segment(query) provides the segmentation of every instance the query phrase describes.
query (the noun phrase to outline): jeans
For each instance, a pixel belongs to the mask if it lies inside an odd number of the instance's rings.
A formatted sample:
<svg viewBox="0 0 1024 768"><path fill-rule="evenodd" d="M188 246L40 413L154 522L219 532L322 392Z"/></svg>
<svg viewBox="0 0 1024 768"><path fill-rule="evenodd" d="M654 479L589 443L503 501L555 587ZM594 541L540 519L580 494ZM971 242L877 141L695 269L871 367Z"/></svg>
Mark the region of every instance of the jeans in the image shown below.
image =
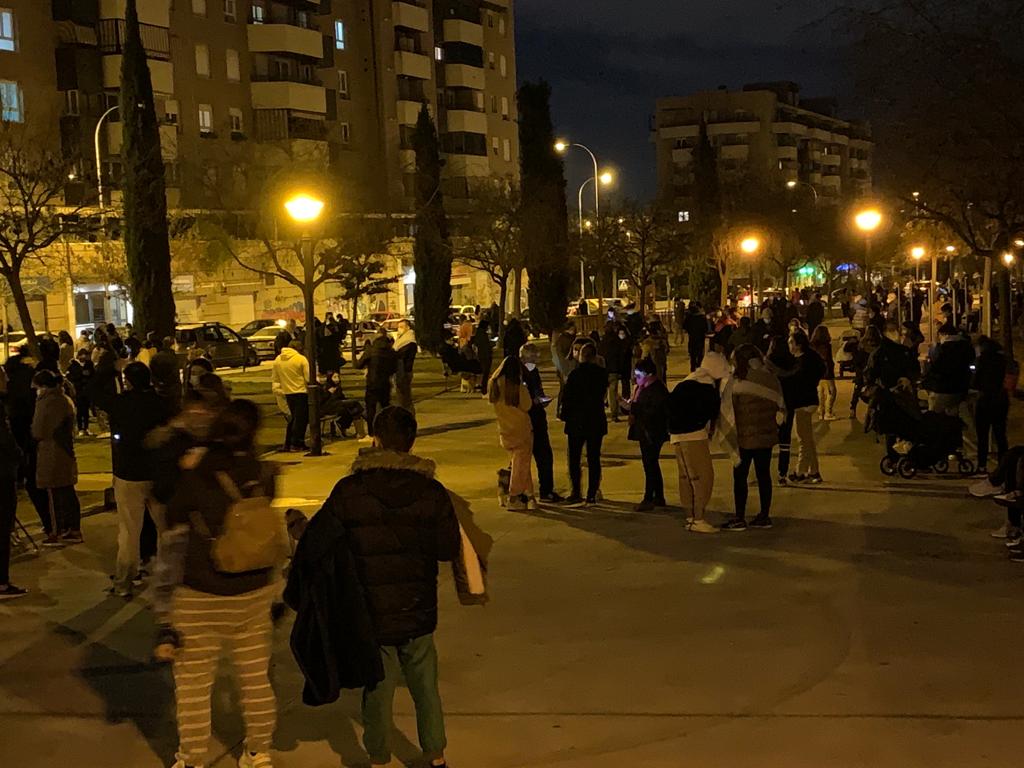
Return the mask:
<svg viewBox="0 0 1024 768"><path fill-rule="evenodd" d="M779 450L778 473L780 477L786 477L789 472L791 453L791 440L795 417L795 412L791 409L787 409L785 421L779 428Z"/></svg>
<svg viewBox="0 0 1024 768"><path fill-rule="evenodd" d="M808 408L800 408L795 414L795 424L797 435L800 441L798 457L797 472L801 475L818 475L820 472L812 421L813 411Z"/></svg>
<svg viewBox="0 0 1024 768"><path fill-rule="evenodd" d="M286 448L304 447L309 417L309 402L307 393L300 394L289 394L285 396L290 416L287 429L285 443Z"/></svg>
<svg viewBox="0 0 1024 768"><path fill-rule="evenodd" d="M1008 449L1007 432L1007 424L1009 405L1009 399L1007 393L1003 392L994 398L990 398L983 395L978 401L975 411L978 451L978 469L984 469L987 463L990 445L989 437L991 432L995 442L997 451L997 457L1001 459Z"/></svg>
<svg viewBox="0 0 1024 768"><path fill-rule="evenodd" d="M674 445L679 473L679 482L681 505L684 511L688 511L691 518L702 519L714 488L714 471L711 457L709 440L702 440L681 442Z"/></svg>
<svg viewBox="0 0 1024 768"><path fill-rule="evenodd" d="M0 477L0 585L7 584L9 580L9 568L11 552L11 534L14 529L17 503L17 487L16 478L12 476Z"/></svg>
<svg viewBox="0 0 1024 768"><path fill-rule="evenodd" d="M152 481L129 481L114 476L113 485L118 519L117 556L114 580L115 588L123 591L129 589L132 581L138 574L140 562L140 541L146 509L148 503L157 531L158 540L165 527L163 510L151 497Z"/></svg>
<svg viewBox="0 0 1024 768"><path fill-rule="evenodd" d="M747 483L750 467L753 462L758 485L760 504L760 515L766 517L770 514L773 490L771 471L772 448L756 449L746 449L740 448L739 453L740 463L734 467L733 476L733 484L737 519L745 520L746 505L748 498L748 487Z"/></svg>
<svg viewBox="0 0 1024 768"><path fill-rule="evenodd" d="M665 500L664 487L664 482L659 460L664 442L653 443L640 439L640 446L641 455L645 478L645 490L643 500L663 504Z"/></svg>
<svg viewBox="0 0 1024 768"><path fill-rule="evenodd" d="M74 485L63 487L46 489L49 511L51 531L57 534L80 531L81 508Z"/></svg>
<svg viewBox="0 0 1024 768"><path fill-rule="evenodd" d="M819 382L818 389L819 406L818 411L822 418L832 418L834 415L834 409L837 396L837 390L835 381L830 379L823 379Z"/></svg>
<svg viewBox="0 0 1024 768"><path fill-rule="evenodd" d="M390 388L373 389L367 388L365 392L366 417L368 428L368 434L373 437L373 424L379 406L382 410L390 405Z"/></svg>
<svg viewBox="0 0 1024 768"><path fill-rule="evenodd" d="M608 373L607 399L609 407L609 412L613 419L618 419L620 410L619 405L619 389L620 375L617 373Z"/></svg>
<svg viewBox="0 0 1024 768"><path fill-rule="evenodd" d="M690 366L691 372L696 371L702 363L705 352L706 341L704 337L696 337L690 336L688 343L688 350L690 361Z"/></svg>
<svg viewBox="0 0 1024 768"><path fill-rule="evenodd" d="M603 439L603 435L589 435L569 434L568 439L568 467L573 497L581 496L582 472L581 465L584 446L586 446L588 477L587 499L594 500L600 488L601 472L600 458Z"/></svg>
<svg viewBox="0 0 1024 768"><path fill-rule="evenodd" d="M76 418L77 428L80 432L84 432L88 430L90 419L90 401L87 395L79 394L76 399Z"/></svg>
<svg viewBox="0 0 1024 768"><path fill-rule="evenodd" d="M532 452L537 471L538 487L539 495L543 497L554 493L553 454L549 436L546 415L542 414L532 420L533 436Z"/></svg>
<svg viewBox="0 0 1024 768"><path fill-rule="evenodd" d="M415 407L413 401L411 389L412 385L413 375L412 371L406 373L400 370L396 373L394 377L397 400L397 404L411 413L415 414Z"/></svg>
<svg viewBox="0 0 1024 768"><path fill-rule="evenodd" d="M432 634L427 634L399 645L380 647L386 677L373 690L363 689L362 714L364 730L363 743L372 763L387 764L391 758L390 736L394 729L392 708L395 688L403 674L414 704L419 744L428 762L442 757L447 744L442 706L438 688L438 660Z"/></svg>

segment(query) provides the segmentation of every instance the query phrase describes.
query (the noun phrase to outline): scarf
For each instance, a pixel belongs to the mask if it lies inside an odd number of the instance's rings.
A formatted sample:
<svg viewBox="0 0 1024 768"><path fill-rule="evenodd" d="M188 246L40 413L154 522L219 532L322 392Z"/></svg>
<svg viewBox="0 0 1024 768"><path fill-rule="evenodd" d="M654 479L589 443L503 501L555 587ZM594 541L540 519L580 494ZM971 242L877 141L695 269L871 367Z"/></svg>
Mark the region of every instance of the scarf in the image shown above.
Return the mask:
<svg viewBox="0 0 1024 768"><path fill-rule="evenodd" d="M734 397L741 395L759 397L774 402L780 410L784 409L784 401L781 392L749 380L744 380L730 377L723 388L722 397L721 413L718 426L718 436L732 459L734 466L738 466L740 460L739 453L738 435L735 418ZM751 370L764 370L764 366L754 359L750 364Z"/></svg>
<svg viewBox="0 0 1024 768"><path fill-rule="evenodd" d="M637 402L641 393L654 384L657 379L656 375L653 374L646 376L642 384L638 383L635 388L629 402L633 404Z"/></svg>
<svg viewBox="0 0 1024 768"><path fill-rule="evenodd" d="M416 343L416 338L414 330L410 329L410 330L400 333L397 337L393 348L397 351L407 345Z"/></svg>

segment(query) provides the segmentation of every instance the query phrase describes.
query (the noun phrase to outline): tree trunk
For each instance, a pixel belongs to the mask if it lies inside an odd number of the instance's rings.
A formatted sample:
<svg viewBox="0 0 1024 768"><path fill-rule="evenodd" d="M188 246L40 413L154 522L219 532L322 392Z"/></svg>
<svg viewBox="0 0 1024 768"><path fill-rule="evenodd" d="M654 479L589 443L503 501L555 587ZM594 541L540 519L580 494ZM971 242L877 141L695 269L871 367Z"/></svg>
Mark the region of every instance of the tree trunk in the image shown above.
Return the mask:
<svg viewBox="0 0 1024 768"><path fill-rule="evenodd" d="M522 283L521 285L523 271L523 267L519 267L514 270L513 274L515 283L515 292L513 298L513 312L516 317L521 317L522 313Z"/></svg>
<svg viewBox="0 0 1024 768"><path fill-rule="evenodd" d="M356 336L357 326L358 299L354 298L352 299L351 318L351 327L350 331L351 335L352 364L354 366L358 356Z"/></svg>
<svg viewBox="0 0 1024 768"><path fill-rule="evenodd" d="M508 288L509 276L505 275L499 283L499 299L498 303L499 309L499 316L498 321L501 329L504 329L504 322L506 314L506 308ZM513 314L517 316L519 315L514 312Z"/></svg>
<svg viewBox="0 0 1024 768"><path fill-rule="evenodd" d="M39 355L38 343L26 296L24 290L19 272L13 271L5 275L11 291L12 298L17 310L32 356L38 359Z"/></svg>

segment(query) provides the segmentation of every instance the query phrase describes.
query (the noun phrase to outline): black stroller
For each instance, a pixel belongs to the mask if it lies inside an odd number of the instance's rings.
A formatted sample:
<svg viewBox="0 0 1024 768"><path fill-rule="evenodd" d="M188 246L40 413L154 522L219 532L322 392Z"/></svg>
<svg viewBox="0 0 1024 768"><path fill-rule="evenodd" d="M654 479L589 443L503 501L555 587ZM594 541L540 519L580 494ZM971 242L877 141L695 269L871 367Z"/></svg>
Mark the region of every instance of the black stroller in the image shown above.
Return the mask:
<svg viewBox="0 0 1024 768"><path fill-rule="evenodd" d="M922 413L914 395L878 387L871 398L868 427L877 433L885 436L887 451L880 463L880 471L887 476L898 475L905 479L912 479L920 472L931 472L942 474L954 471L963 476L969 476L975 473L975 463L963 454L963 423L958 417L927 411Z"/></svg>

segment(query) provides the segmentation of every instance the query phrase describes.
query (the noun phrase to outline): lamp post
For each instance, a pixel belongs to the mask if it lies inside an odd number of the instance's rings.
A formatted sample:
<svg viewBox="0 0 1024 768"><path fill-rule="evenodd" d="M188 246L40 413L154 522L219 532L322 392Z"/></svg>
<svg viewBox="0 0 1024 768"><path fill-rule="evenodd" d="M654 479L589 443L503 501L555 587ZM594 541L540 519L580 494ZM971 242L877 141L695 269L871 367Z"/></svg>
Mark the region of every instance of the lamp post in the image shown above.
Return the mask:
<svg viewBox="0 0 1024 768"><path fill-rule="evenodd" d="M754 266L757 254L760 250L762 243L759 237L751 235L744 238L740 243L740 250L746 255L751 257L751 292L749 309L749 313L752 322L754 317L754 304L758 286L755 284L754 275Z"/></svg>
<svg viewBox="0 0 1024 768"><path fill-rule="evenodd" d="M608 171L586 179L580 187L578 193L578 208L579 232L581 239L584 233L584 229L590 229L590 221L585 222L583 215L583 195L584 191L589 184L594 183L595 187L600 184L607 186L614 182L614 175ZM585 298L585 270L583 261L581 257L580 264L580 281L581 299ZM597 195L595 195L595 219L599 222L598 212L596 208L597 204Z"/></svg>
<svg viewBox="0 0 1024 768"><path fill-rule="evenodd" d="M819 194L816 188L808 182L800 181L792 179L786 182L787 189L794 190L799 186L805 186L810 189L813 194L813 196L815 207L817 207L819 202Z"/></svg>
<svg viewBox="0 0 1024 768"><path fill-rule="evenodd" d="M301 245L304 283L303 289L305 312L305 354L309 364L309 379L307 383L307 392L309 412L310 449L309 456L323 456L320 428L320 408L319 387L317 375L314 306L313 244L310 235L310 226L320 218L325 205L323 201L305 193L293 196L284 203L284 207L293 221L303 226Z"/></svg>
<svg viewBox="0 0 1024 768"><path fill-rule="evenodd" d="M865 288L869 287L870 281L871 237L877 231L881 224L882 220L882 215L877 209L869 208L857 212L854 217L854 222L858 230L863 233L865 241L865 256L864 273Z"/></svg>
<svg viewBox="0 0 1024 768"><path fill-rule="evenodd" d="M926 253L925 247L920 246L916 246L911 249L911 256L915 263L915 283L920 282L920 263Z"/></svg>
<svg viewBox="0 0 1024 768"><path fill-rule="evenodd" d="M94 145L97 175L98 208L101 212L105 209L104 197L102 159L101 155L100 136L103 124L113 113L119 109L119 105L114 105L106 110L100 117L97 122L94 133Z"/></svg>
<svg viewBox="0 0 1024 768"><path fill-rule="evenodd" d="M1010 289L1007 293L1008 299L1005 309L1001 307L1001 311L1005 311L1005 322L1007 327L1011 329L1010 333L1012 336L1013 321L1012 310L1013 306L1012 299L1012 275L1011 271L1016 259L1012 252L1008 251L1003 253L1002 258L1008 274L1007 279L1010 285ZM1012 345L1010 345L1009 352L1009 358L1013 357ZM1001 319L1001 327L1003 322Z"/></svg>
<svg viewBox="0 0 1024 768"><path fill-rule="evenodd" d="M587 183L592 181L594 185L594 210L595 220L599 217L600 198L599 183L599 170L597 158L593 151L586 146L581 144L560 139L554 143L554 148L557 153L564 155L572 148L578 148L583 150L590 156L593 166L593 176L579 188L579 208L580 232L582 236L583 219L582 212L582 194ZM585 298L585 273L584 266L581 259L580 270L580 283L581 299Z"/></svg>

